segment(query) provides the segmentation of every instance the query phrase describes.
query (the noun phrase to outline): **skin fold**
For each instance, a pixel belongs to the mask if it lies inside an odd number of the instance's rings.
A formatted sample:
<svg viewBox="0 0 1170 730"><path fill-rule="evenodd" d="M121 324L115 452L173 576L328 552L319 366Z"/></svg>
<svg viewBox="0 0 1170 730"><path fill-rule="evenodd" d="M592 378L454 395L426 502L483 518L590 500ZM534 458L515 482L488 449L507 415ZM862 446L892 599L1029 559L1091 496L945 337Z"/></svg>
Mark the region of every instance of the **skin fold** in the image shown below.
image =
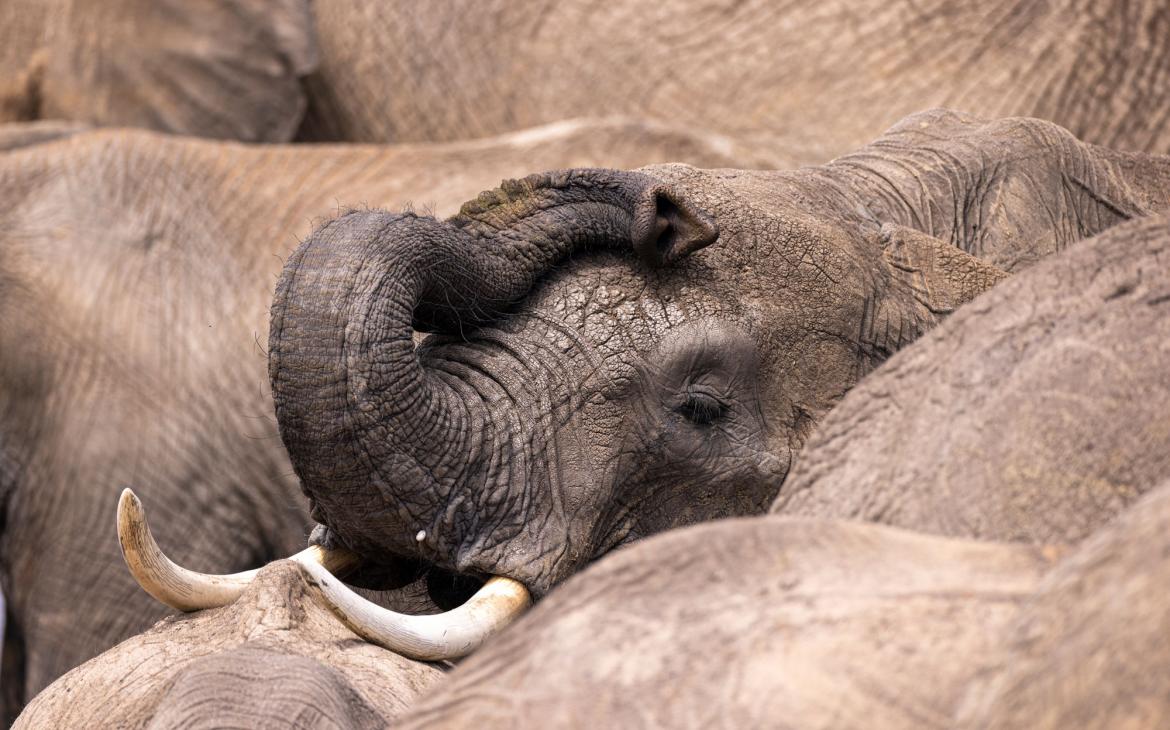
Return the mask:
<svg viewBox="0 0 1170 730"><path fill-rule="evenodd" d="M304 548L310 522L275 424L266 375L267 314L275 280L292 247L342 204L400 206L411 200L447 214L484 187L537 166L595 164L633 167L661 159L694 158L711 167L732 165L719 140L625 120L582 121L471 143L391 147L246 147L129 131L84 133L38 125L9 125L0 135L11 144L0 158L0 288L0 583L8 603L3 686L8 717L50 681L86 659L146 628L167 612L134 584L122 561L113 530L117 494L131 485L155 517L160 540L168 555L197 571L230 572L252 568Z"/></svg>
<svg viewBox="0 0 1170 730"><path fill-rule="evenodd" d="M958 305L1026 264L1164 203L1170 184L1170 160L1085 146L1060 127L1035 120L983 120L943 110L908 117L878 141L827 165L787 172L705 170L674 164L632 171L576 170L532 176L483 194L448 221L376 211L349 212L321 226L288 261L273 301L268 357L280 431L318 523L315 541L351 548L375 562L424 561L468 576L503 575L521 581L537 596L607 551L634 539L702 520L757 512L772 500L812 427L855 382ZM435 333L416 348L415 331Z"/></svg>

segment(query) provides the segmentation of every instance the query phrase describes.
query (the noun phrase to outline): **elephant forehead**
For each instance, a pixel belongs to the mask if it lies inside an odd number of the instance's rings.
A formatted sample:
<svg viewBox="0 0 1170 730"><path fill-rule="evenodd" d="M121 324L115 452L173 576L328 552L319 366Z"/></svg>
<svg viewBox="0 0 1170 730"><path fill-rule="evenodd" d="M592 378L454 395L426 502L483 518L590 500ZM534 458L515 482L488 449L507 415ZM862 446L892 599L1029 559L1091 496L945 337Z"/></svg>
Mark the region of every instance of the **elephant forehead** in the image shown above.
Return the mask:
<svg viewBox="0 0 1170 730"><path fill-rule="evenodd" d="M256 721L257 704L271 717L290 718L327 717L345 727L377 727L388 721L339 671L313 658L246 645L197 660L178 673L156 707L151 725L159 727L220 727L238 724L244 726Z"/></svg>
<svg viewBox="0 0 1170 730"><path fill-rule="evenodd" d="M744 318L744 312L733 292L733 282L701 260L688 261L667 270L651 271L636 265L633 261L613 256L598 256L572 261L534 293L521 314L523 319L569 329L604 360L614 356L645 357L652 353L665 335L682 326L704 318L736 320Z"/></svg>

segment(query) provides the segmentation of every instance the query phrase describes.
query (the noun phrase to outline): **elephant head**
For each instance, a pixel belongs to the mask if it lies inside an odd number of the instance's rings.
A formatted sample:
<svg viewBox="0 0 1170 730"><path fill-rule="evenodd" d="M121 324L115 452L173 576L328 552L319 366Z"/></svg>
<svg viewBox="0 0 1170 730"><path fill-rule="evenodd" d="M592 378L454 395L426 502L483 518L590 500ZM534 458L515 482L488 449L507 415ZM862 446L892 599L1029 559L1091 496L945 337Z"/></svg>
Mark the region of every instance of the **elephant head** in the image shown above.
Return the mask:
<svg viewBox="0 0 1170 730"><path fill-rule="evenodd" d="M323 225L287 260L270 312L269 367L281 435L319 526L312 541L328 549L353 551L366 563L474 578L502 576L540 596L585 564L637 538L698 521L767 510L812 426L860 377L965 302L1017 267L1150 208L1170 190L1170 166L1165 159L1114 153L1081 143L1059 127L1034 120L982 120L938 110L909 118L867 148L823 166L788 172L709 170L670 164L628 172L587 169L535 175L482 194L449 220L379 211L351 211ZM391 645L400 624L372 616L362 634ZM342 587L311 566L317 583L338 597ZM355 602L339 609L356 626Z"/></svg>
<svg viewBox="0 0 1170 730"><path fill-rule="evenodd" d="M281 560L263 568L231 605L190 616L172 616L64 674L35 697L14 724L16 728L71 727L298 727L381 728L394 721L421 693L441 681L445 672L436 665L413 661L358 640L318 600L294 564Z"/></svg>
<svg viewBox="0 0 1170 730"><path fill-rule="evenodd" d="M826 166L784 173L655 166L632 172L580 170L535 175L483 194L448 221L379 211L351 211L320 227L286 263L271 310L270 371L281 434L321 528L315 539L379 561L409 561L474 576L503 575L518 580L539 596L587 562L638 537L697 521L766 510L812 425L864 374L959 304L1001 279L1005 273L964 251L1013 268L1146 209L1168 183L1166 160L1115 155L1080 143L1055 125L1025 119L987 123L944 111L908 118L877 143Z"/></svg>

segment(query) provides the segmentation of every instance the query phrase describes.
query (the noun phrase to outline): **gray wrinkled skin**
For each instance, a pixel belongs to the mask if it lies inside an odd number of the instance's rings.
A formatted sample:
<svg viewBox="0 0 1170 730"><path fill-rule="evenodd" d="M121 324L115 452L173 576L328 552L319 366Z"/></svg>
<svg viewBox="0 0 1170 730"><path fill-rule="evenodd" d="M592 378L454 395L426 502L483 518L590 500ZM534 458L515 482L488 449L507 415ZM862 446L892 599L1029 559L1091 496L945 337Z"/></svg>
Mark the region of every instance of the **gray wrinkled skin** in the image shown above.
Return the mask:
<svg viewBox="0 0 1170 730"><path fill-rule="evenodd" d="M872 145L824 166L787 173L656 166L633 173L586 170L535 176L483 194L449 222L377 212L352 212L326 224L304 243L285 268L272 309L270 368L281 433L320 523L317 540L342 543L380 561L409 558L472 574L502 574L518 579L539 595L592 559L633 539L696 521L755 512L772 499L811 428L857 380L952 310L1013 270L1164 202L1170 183L1170 160L1084 146L1059 127L1034 120L983 121L938 110L908 118ZM415 349L411 327L438 332Z"/></svg>
<svg viewBox="0 0 1170 730"><path fill-rule="evenodd" d="M1089 535L1170 473L1170 375L1165 367L1170 353L1170 217L1159 215L1120 225L1019 275L963 309L915 346L897 355L850 394L822 423L778 497L772 511L788 515L859 519L945 535L1028 542L1077 542Z"/></svg>

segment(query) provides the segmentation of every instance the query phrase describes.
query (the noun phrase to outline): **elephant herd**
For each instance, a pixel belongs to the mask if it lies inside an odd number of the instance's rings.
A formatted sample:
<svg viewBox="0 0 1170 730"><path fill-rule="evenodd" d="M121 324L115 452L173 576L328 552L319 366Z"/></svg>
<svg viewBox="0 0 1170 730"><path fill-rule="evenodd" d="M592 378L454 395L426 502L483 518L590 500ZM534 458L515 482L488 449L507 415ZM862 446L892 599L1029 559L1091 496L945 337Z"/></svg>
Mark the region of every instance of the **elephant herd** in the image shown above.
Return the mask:
<svg viewBox="0 0 1170 730"><path fill-rule="evenodd" d="M1170 571L1170 63L1170 14L1155 0L810 2L414 3L365 0L51 0L12 0L0 12L0 389L0 584L5 602L0 721L20 727L1006 727L1158 727L1170 719L1170 617L1160 578Z"/></svg>

